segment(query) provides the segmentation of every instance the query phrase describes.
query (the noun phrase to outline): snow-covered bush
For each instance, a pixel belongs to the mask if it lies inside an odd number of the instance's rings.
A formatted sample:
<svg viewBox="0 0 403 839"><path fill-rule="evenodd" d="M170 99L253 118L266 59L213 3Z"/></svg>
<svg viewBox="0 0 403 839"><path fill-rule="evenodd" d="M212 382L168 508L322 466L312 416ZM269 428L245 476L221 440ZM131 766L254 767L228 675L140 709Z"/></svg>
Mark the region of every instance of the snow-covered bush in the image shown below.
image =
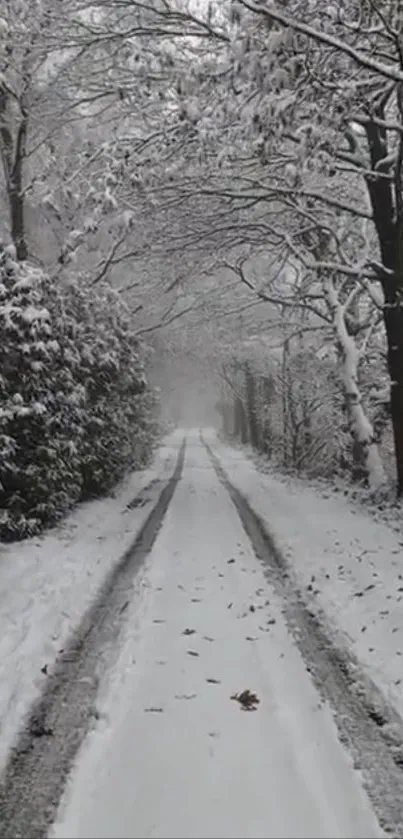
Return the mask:
<svg viewBox="0 0 403 839"><path fill-rule="evenodd" d="M118 295L105 286L94 292L74 281L58 289L41 270L14 261L12 253L4 249L0 256L0 537L4 539L22 538L55 521L77 502L107 492L129 468L141 464L150 450L156 430L153 420L153 398L146 383L140 349L132 333L126 310Z"/></svg>

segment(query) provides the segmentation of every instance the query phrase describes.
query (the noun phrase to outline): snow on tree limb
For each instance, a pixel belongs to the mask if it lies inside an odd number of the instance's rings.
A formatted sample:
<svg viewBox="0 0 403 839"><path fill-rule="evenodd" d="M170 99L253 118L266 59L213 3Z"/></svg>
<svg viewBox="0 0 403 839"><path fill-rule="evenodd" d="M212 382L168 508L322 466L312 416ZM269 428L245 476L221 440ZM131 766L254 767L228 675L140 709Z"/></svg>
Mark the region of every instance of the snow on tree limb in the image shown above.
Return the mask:
<svg viewBox="0 0 403 839"><path fill-rule="evenodd" d="M403 82L403 70L388 64L378 62L354 47L329 33L314 28L295 18L284 13L270 3L264 5L260 2L252 0L239 0L240 3L251 11L264 16L311 38L318 42L334 47L338 51L347 55L359 66L373 71L381 76L392 80L396 82Z"/></svg>

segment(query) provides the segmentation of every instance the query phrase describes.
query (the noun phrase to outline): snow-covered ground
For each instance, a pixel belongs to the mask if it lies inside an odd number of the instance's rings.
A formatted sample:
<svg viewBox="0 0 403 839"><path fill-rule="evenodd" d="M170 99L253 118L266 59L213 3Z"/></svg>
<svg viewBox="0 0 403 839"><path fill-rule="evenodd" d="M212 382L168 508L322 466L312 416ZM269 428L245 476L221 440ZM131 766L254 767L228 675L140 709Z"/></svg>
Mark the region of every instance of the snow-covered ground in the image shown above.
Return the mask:
<svg viewBox="0 0 403 839"><path fill-rule="evenodd" d="M358 772L340 742L330 710L321 699L283 618L280 598L269 585L227 491L219 481L197 431L189 432L184 474L177 487L156 542L136 580L116 664L102 681L98 701L98 720L77 757L52 833L53 837L172 836L381 836ZM224 444L212 430L203 435L219 458L229 478L261 517L295 573L297 584L338 640L352 650L390 703L403 715L403 531L377 520L348 500L273 473L262 473L246 452ZM171 477L184 432L179 430L166 439L151 468L131 476L113 497L81 506L57 528L40 538L0 548L0 683L1 769L11 744L56 657L98 593L107 574L132 543L162 487L145 492L146 504L128 510L128 503L154 479ZM234 695L244 690L255 692L260 701L253 712L243 711Z"/></svg>
<svg viewBox="0 0 403 839"><path fill-rule="evenodd" d="M173 434L165 440L150 468L134 473L119 487L114 496L80 506L58 527L42 536L20 543L0 546L0 770L4 764L8 751L30 705L39 693L58 653L96 595L107 574L128 548L149 512L151 503L132 509L126 509L129 502L155 478L169 478L174 469L180 436Z"/></svg>
<svg viewBox="0 0 403 839"><path fill-rule="evenodd" d="M183 478L178 485L161 530L148 559L130 609L120 656L99 697L100 724L89 735L80 753L52 832L53 837L221 837L366 837L382 835L358 775L340 743L332 716L321 701L281 615L281 604L265 578L229 496L217 478L208 455L195 434L189 436ZM222 446L220 452L238 482L249 484L251 465ZM259 700L254 711L245 711L234 696L245 690L255 693ZM280 501L274 507L266 496L266 513L275 523ZM313 538L309 522L305 521L309 536ZM253 478L259 488L260 475Z"/></svg>
<svg viewBox="0 0 403 839"><path fill-rule="evenodd" d="M295 570L299 583L314 610L323 610L327 620L352 649L389 702L403 715L403 523L400 530L377 520L348 500L275 474L262 474L240 448L234 449L218 440L212 430L205 437L218 456L231 482L241 491L257 514L263 519L281 551Z"/></svg>

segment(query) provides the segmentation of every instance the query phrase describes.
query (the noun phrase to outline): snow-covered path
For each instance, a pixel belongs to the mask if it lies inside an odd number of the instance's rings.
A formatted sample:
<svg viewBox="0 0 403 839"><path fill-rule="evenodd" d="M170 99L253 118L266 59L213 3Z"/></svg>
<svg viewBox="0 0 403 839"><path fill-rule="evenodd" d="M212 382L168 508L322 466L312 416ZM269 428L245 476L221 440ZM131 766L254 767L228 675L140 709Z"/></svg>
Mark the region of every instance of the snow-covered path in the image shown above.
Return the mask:
<svg viewBox="0 0 403 839"><path fill-rule="evenodd" d="M128 613L127 630L121 654L103 700L103 721L90 735L80 753L51 835L61 837L352 837L382 835L353 763L340 743L330 711L323 705L282 617L281 603L268 585L229 496L220 483L204 446L195 434L188 437L184 471ZM260 701L255 711L245 711L232 695L246 690L256 693Z"/></svg>

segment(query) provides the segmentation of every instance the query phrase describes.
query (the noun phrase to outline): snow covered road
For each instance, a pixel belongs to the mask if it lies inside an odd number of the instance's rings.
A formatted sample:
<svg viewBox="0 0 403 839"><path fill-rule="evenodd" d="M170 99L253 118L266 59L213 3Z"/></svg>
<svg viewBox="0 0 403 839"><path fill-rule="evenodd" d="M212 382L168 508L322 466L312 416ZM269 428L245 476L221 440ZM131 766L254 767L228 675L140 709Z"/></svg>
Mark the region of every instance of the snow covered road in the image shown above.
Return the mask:
<svg viewBox="0 0 403 839"><path fill-rule="evenodd" d="M267 581L229 495L218 478L210 458L197 433L188 436L184 470L134 596L128 608L125 635L120 655L100 699L101 720L81 747L51 834L55 839L83 837L371 837L383 835L351 758L340 742L330 709L323 703L282 616L282 602ZM246 690L255 693L259 702L249 711L234 697Z"/></svg>

